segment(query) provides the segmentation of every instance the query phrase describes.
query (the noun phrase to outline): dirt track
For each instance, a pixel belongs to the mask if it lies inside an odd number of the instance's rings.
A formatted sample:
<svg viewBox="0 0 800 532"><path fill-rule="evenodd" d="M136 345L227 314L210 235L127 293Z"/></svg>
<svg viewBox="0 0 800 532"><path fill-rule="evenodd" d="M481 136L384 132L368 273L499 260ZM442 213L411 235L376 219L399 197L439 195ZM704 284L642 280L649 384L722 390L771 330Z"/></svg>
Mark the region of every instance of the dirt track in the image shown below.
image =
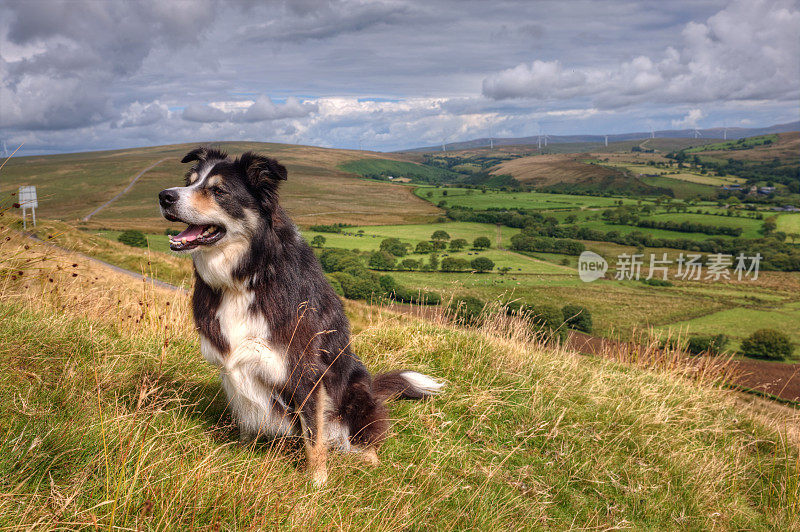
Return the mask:
<svg viewBox="0 0 800 532"><path fill-rule="evenodd" d="M800 402L800 364L789 364L785 363L755 360L731 360L734 371L733 384L775 396L790 401ZM616 344L616 341L597 337L574 331L570 335L568 342L569 347L581 353L596 355L603 353L603 347Z"/></svg>

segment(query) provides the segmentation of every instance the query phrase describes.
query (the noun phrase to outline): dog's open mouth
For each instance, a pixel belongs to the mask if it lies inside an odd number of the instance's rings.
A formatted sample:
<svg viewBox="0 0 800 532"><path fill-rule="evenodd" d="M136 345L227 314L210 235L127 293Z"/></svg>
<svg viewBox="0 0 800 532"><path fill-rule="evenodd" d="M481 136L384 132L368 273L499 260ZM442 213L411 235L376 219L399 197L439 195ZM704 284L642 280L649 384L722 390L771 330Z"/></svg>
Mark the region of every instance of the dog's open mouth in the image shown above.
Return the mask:
<svg viewBox="0 0 800 532"><path fill-rule="evenodd" d="M218 241L224 236L225 232L223 227L211 225L189 225L184 231L174 236L170 236L170 249L174 251L183 251L190 250L203 245L210 245Z"/></svg>

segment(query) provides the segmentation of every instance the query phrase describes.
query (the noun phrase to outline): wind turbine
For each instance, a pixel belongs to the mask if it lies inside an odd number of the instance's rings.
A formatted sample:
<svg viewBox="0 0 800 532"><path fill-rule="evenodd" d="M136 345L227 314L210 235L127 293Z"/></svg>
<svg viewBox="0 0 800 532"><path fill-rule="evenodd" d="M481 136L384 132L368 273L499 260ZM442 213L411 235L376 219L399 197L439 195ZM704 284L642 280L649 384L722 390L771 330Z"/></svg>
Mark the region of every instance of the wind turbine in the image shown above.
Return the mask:
<svg viewBox="0 0 800 532"><path fill-rule="evenodd" d="M3 140L3 157L8 157L8 154L7 145L5 140Z"/></svg>
<svg viewBox="0 0 800 532"><path fill-rule="evenodd" d="M726 125L724 125L723 128L723 139L726 140L727 140L727 133L728 129Z"/></svg>
<svg viewBox="0 0 800 532"><path fill-rule="evenodd" d="M608 145L608 135L604 135L604 144L606 148Z"/></svg>
<svg viewBox="0 0 800 532"><path fill-rule="evenodd" d="M650 126L650 139L655 138L655 135L654 130L652 126Z"/></svg>
<svg viewBox="0 0 800 532"><path fill-rule="evenodd" d="M443 136L442 143L442 151L444 152L448 151L446 149L446 143L449 138L452 137L452 134L451 134L444 137Z"/></svg>
<svg viewBox="0 0 800 532"><path fill-rule="evenodd" d="M493 125L490 121L490 149L492 149L492 151L494 147L493 138Z"/></svg>
<svg viewBox="0 0 800 532"><path fill-rule="evenodd" d="M541 151L541 144L543 139L544 141L544 147L547 147L547 143L550 136L545 133L542 129L540 125L539 128L539 148Z"/></svg>
<svg viewBox="0 0 800 532"><path fill-rule="evenodd" d="M702 136L698 129L696 128L694 128L694 138L696 139Z"/></svg>

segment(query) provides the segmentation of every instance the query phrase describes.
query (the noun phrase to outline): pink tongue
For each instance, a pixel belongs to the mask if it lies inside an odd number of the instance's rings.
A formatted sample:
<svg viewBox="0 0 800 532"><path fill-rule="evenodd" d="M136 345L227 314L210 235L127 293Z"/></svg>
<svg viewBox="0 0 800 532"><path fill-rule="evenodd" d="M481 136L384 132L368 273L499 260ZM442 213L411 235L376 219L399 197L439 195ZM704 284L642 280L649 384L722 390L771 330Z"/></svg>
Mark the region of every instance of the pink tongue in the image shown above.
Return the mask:
<svg viewBox="0 0 800 532"><path fill-rule="evenodd" d="M178 239L186 238L189 242L190 241L197 239L205 229L208 226L193 225L189 225L184 231L178 234L175 238Z"/></svg>

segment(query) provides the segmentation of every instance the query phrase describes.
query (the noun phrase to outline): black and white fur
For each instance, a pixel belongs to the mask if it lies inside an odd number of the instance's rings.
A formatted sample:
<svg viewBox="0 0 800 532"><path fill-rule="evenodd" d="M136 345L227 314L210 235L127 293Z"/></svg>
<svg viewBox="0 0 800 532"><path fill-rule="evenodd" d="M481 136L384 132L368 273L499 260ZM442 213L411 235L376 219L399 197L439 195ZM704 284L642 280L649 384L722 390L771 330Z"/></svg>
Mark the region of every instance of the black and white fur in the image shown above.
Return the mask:
<svg viewBox="0 0 800 532"><path fill-rule="evenodd" d="M438 393L443 385L428 376L411 371L394 371L372 377L350 346L350 330L341 302L326 279L318 261L278 202L278 184L288 176L285 168L273 159L248 152L233 160L221 151L203 147L190 151L181 161L195 163L186 175L186 186L167 189L158 194L162 213L168 219L189 224L188 229L170 241L175 251L191 253L195 268L193 311L204 358L221 369L222 383L243 441L251 441L259 435L303 435L314 482L322 484L327 479L326 459L328 446L359 453L369 462L377 462L377 447L387 434L388 422L384 401L392 397L418 399Z"/></svg>

